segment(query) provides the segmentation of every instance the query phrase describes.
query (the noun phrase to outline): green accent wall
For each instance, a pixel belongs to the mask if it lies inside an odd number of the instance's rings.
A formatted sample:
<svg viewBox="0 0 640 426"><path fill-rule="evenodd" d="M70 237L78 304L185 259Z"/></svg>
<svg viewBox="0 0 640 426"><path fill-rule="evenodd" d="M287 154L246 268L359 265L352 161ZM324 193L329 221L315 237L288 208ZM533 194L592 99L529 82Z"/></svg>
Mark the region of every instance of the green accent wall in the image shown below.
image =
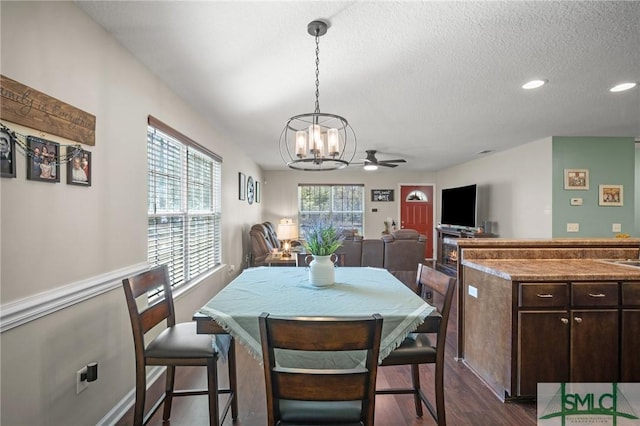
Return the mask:
<svg viewBox="0 0 640 426"><path fill-rule="evenodd" d="M635 194L636 154L634 138L630 137L552 137L553 177L552 181L553 201L552 237L556 238L563 237L612 237L617 233L612 231L612 223L620 223L622 232L639 237L635 214L636 207ZM564 190L564 169L589 169L589 188L585 190ZM623 206L599 206L599 184L623 185ZM567 223L579 223L579 232L567 232ZM582 198L582 206L572 206L570 202L571 198Z"/></svg>

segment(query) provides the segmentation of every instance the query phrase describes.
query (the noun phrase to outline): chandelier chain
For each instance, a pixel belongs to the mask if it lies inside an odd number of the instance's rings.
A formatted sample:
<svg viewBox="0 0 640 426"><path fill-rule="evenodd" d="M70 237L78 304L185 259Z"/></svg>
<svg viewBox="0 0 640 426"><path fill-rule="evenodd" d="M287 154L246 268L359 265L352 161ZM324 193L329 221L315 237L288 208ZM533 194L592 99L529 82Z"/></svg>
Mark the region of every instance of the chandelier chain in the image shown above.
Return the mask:
<svg viewBox="0 0 640 426"><path fill-rule="evenodd" d="M315 54L316 52L316 62L315 60L316 68L315 73L316 77L315 84L316 88L315 93L315 113L320 113L319 100L319 29L316 29L316 33L315 37L316 47Z"/></svg>

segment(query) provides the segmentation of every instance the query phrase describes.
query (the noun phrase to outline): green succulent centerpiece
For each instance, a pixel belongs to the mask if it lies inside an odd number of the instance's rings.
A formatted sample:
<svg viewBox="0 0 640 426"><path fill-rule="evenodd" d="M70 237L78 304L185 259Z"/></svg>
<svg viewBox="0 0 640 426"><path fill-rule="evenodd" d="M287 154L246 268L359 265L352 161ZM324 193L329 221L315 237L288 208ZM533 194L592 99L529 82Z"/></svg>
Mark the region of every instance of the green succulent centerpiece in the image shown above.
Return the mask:
<svg viewBox="0 0 640 426"><path fill-rule="evenodd" d="M307 252L313 255L320 256L328 256L334 253L342 244L343 238L340 234L338 229L331 223L316 223L305 231L305 241L304 246Z"/></svg>

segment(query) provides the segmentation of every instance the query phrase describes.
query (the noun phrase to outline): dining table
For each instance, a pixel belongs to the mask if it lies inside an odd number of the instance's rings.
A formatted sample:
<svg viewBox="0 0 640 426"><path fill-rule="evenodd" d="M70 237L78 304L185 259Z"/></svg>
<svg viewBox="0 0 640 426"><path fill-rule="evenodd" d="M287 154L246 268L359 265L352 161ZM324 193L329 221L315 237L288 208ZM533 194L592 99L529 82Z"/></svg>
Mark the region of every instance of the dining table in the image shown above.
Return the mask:
<svg viewBox="0 0 640 426"><path fill-rule="evenodd" d="M440 316L436 309L385 269L370 267L337 267L335 271L335 284L323 288L310 285L308 268L281 268L255 267L246 269L194 314L193 319L197 325L198 333L215 334L229 334L234 338L225 342L237 340L258 362L262 361L259 325L259 316L265 312L277 317L366 317L377 313L383 317L383 325L379 356L380 362L407 337L413 332L435 332L439 328ZM328 358L326 363L334 365L336 361Z"/></svg>

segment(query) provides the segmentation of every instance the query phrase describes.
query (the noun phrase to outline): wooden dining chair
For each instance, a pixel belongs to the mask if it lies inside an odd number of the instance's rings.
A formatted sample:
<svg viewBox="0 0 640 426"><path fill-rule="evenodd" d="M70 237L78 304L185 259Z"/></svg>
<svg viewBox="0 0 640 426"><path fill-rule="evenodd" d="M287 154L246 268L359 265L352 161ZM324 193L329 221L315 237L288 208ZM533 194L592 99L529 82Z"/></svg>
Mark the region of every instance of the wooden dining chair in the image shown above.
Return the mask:
<svg viewBox="0 0 640 426"><path fill-rule="evenodd" d="M441 319L433 322L433 329L425 330L429 333L414 333L408 337L382 361L381 366L398 365L411 365L412 388L378 389L376 394L413 394L417 417L423 417L422 402L424 404L439 426L446 426L446 419L443 380L446 333L451 306L455 289L456 279L448 276L423 264L418 264L416 283L416 292L428 302L436 307ZM436 406L435 410L421 389L419 368L420 364L435 364L435 392ZM432 340L432 333L436 334L435 341Z"/></svg>
<svg viewBox="0 0 640 426"><path fill-rule="evenodd" d="M375 387L380 340L383 320L379 314L364 318L350 318L304 317L290 318L272 317L264 312L259 319L267 401L268 425L274 426L314 424L349 425L374 425ZM282 349L313 352L326 352L359 351L367 353L363 366L343 369L334 366L330 369L322 369L316 365L306 365L302 368L287 368L279 365L278 360Z"/></svg>
<svg viewBox="0 0 640 426"><path fill-rule="evenodd" d="M222 423L231 406L233 419L237 418L236 368L235 351L231 340L228 357L230 389L218 389L217 366L219 354L213 347L213 341L211 335L197 334L195 322L176 323L172 293L166 264L122 280L133 334L136 368L136 393L134 409L134 426L145 424L164 401L163 421L169 421L173 396L209 395L209 421L211 425L217 425ZM174 391L175 366L206 366L208 386L205 390ZM166 366L166 383L165 392L145 417L144 413L146 394L146 366ZM163 330L145 346L145 333L166 320L167 327ZM219 393L230 394L218 423L219 415L218 399ZM148 291L162 287L161 293L148 303ZM137 300L141 295L144 300ZM139 302L143 307L139 308Z"/></svg>

